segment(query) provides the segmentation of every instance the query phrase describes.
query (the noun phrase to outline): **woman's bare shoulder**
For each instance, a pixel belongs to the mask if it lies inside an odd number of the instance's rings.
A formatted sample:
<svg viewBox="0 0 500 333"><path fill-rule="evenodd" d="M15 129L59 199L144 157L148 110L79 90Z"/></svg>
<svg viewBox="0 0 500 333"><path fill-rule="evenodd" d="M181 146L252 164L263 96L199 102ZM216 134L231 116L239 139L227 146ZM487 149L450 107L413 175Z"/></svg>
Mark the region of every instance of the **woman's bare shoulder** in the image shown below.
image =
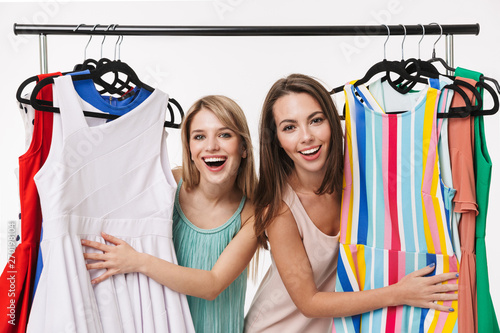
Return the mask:
<svg viewBox="0 0 500 333"><path fill-rule="evenodd" d="M176 183L180 183L179 182L182 177L182 167L174 167L176 168L172 169L172 173L176 182Z"/></svg>

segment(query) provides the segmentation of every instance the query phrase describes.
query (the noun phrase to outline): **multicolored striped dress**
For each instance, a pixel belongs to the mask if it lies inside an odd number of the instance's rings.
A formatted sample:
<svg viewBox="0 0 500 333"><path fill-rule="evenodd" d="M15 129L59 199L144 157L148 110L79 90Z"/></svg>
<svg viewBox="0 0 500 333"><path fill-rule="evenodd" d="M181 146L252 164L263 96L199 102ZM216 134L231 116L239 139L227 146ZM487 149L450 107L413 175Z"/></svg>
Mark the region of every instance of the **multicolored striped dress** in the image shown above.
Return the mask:
<svg viewBox="0 0 500 333"><path fill-rule="evenodd" d="M428 86L415 95L409 96L412 100L412 108L401 113L386 113L365 86L345 85L346 98L344 188L342 203L341 229L336 288L337 292L349 292L373 289L395 284L406 275L431 263L437 264L433 274L458 271L458 264L449 235L450 231L446 219L438 162L436 113L441 91ZM377 310L355 316L334 319L333 332L457 332L457 311L449 313L407 306L396 306ZM457 310L456 301L443 303ZM456 279L447 283L457 283Z"/></svg>

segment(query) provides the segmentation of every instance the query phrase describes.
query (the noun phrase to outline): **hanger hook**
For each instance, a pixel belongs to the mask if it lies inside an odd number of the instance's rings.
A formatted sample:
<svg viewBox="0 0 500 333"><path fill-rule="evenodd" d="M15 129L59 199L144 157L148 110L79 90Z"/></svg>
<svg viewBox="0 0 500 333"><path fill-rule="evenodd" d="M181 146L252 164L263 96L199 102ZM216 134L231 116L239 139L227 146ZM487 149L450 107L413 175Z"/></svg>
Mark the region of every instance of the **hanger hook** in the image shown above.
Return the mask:
<svg viewBox="0 0 500 333"><path fill-rule="evenodd" d="M419 61L421 59L420 52L420 45L422 41L425 36L425 29L424 25L420 24L417 24L421 26L423 31L422 36L418 44L418 57Z"/></svg>
<svg viewBox="0 0 500 333"><path fill-rule="evenodd" d="M118 60L122 59L121 58L121 45L124 39L124 36L122 35L120 35L120 39L121 38L118 45Z"/></svg>
<svg viewBox="0 0 500 333"><path fill-rule="evenodd" d="M118 55L120 59L121 57L121 45L124 39L124 37L125 36L121 35L121 40L119 44L119 51Z"/></svg>
<svg viewBox="0 0 500 333"><path fill-rule="evenodd" d="M388 34L386 39L384 43L384 60L386 60L386 44L390 37L390 27L389 29L388 25L384 24L382 24L386 27L387 31Z"/></svg>
<svg viewBox="0 0 500 333"><path fill-rule="evenodd" d="M406 37L407 33L406 31L406 27L404 25L400 24L399 25L403 27L404 31L404 35L401 46L402 50L402 61L404 61L404 44Z"/></svg>
<svg viewBox="0 0 500 333"><path fill-rule="evenodd" d="M74 32L78 31L78 29L84 24L78 24L76 28L73 30ZM84 55L84 61L85 59L85 53Z"/></svg>
<svg viewBox="0 0 500 333"><path fill-rule="evenodd" d="M123 35L119 35L119 36L115 44L114 56L114 60L117 60L117 55L116 57L117 51L118 48L118 60L120 60L121 54L120 56L121 43L123 40ZM118 25L119 24L115 24L113 28L113 32L115 30Z"/></svg>
<svg viewBox="0 0 500 333"><path fill-rule="evenodd" d="M89 39L85 47L84 52L84 60L88 59L87 58L86 54L87 48L90 43L92 39L93 35L91 34ZM98 25L97 23L96 25L94 25L92 29L91 30L91 31L95 31L95 30Z"/></svg>
<svg viewBox="0 0 500 333"><path fill-rule="evenodd" d="M101 58L103 58L103 45L106 38L106 34L105 33L102 41L101 44ZM109 29L114 25L110 24L105 30L105 31L109 31Z"/></svg>
<svg viewBox="0 0 500 333"><path fill-rule="evenodd" d="M77 26L73 31L75 32L84 24L78 24Z"/></svg>
<svg viewBox="0 0 500 333"><path fill-rule="evenodd" d="M439 41L443 34L443 30L441 25L435 22L433 22L428 25L438 25L440 29L440 34L439 38L435 41L433 47L432 58L434 58L436 57L436 53L435 48L438 41Z"/></svg>

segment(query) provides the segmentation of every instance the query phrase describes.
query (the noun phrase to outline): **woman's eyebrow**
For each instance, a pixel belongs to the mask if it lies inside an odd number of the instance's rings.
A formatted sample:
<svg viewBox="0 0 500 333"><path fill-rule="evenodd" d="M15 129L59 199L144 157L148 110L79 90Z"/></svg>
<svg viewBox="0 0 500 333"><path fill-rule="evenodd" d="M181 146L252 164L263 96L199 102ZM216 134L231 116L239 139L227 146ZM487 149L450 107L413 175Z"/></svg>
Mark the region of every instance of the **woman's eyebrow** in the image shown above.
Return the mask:
<svg viewBox="0 0 500 333"><path fill-rule="evenodd" d="M286 119L282 120L279 124L280 127L281 125L281 124L286 122L293 123L297 123L297 121L295 120L289 119Z"/></svg>
<svg viewBox="0 0 500 333"><path fill-rule="evenodd" d="M308 120L312 119L313 118L319 114L324 114L324 112L322 111L318 111L314 112L308 116Z"/></svg>

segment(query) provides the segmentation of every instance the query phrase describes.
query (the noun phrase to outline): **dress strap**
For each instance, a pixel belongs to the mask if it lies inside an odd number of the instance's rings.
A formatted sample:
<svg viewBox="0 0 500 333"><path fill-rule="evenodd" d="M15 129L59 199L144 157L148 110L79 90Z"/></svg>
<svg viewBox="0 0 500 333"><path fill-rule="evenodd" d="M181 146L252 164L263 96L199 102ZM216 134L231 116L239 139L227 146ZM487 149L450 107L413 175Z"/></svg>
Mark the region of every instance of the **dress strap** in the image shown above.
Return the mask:
<svg viewBox="0 0 500 333"><path fill-rule="evenodd" d="M66 76L61 76L54 79L54 86L53 90L54 94L54 105L60 109L61 118L63 135L63 139L65 139L75 132L88 126L84 116L81 102L74 88L71 76L65 75Z"/></svg>
<svg viewBox="0 0 500 333"><path fill-rule="evenodd" d="M353 84L354 89L358 92L360 96L370 109L374 110L379 113L381 114L385 114L385 112L382 108L378 102L373 96L366 86L364 85L354 86ZM355 95L354 98L356 98Z"/></svg>
<svg viewBox="0 0 500 333"><path fill-rule="evenodd" d="M241 212L245 204L246 200L246 196L244 195L243 195L238 208L234 214L233 215L233 216L240 215Z"/></svg>
<svg viewBox="0 0 500 333"><path fill-rule="evenodd" d="M184 179L180 178L178 183L177 186L175 197L176 206L179 202L179 199L180 191L183 181L183 180Z"/></svg>

